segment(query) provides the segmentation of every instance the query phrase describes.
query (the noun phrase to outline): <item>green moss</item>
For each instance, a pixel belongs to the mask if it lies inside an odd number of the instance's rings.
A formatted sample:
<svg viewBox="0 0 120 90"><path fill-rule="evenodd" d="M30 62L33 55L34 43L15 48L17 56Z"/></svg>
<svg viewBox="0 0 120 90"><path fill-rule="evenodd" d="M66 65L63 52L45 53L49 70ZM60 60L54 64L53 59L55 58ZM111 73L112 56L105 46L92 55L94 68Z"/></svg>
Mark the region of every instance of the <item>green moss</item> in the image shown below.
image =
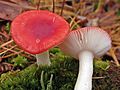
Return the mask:
<svg viewBox="0 0 120 90"><path fill-rule="evenodd" d="M5 29L9 34L10 30L10 23L8 23L10 22L6 23Z"/></svg>
<svg viewBox="0 0 120 90"><path fill-rule="evenodd" d="M100 59L98 60L94 60L94 67L95 71L98 71L99 73L99 70L103 70L106 71L110 66L110 62L108 61L103 61Z"/></svg>
<svg viewBox="0 0 120 90"><path fill-rule="evenodd" d="M36 70L36 65L33 65L29 67L22 71L14 71L6 73L1 75L0 82L0 86L2 89L0 90L27 90L28 87L28 90L30 90L31 87L32 88L33 88L32 85L34 84L35 87L34 88L35 88L39 85L36 84L38 84L38 80L35 78L34 74ZM31 89L31 90L33 90L35 89Z"/></svg>
<svg viewBox="0 0 120 90"><path fill-rule="evenodd" d="M50 60L52 60L52 62L51 66L39 66L38 68L36 64L34 64L25 69L21 71L15 71L6 73L1 75L0 82L0 90L73 90L74 88L75 83L77 78L78 68L78 61L66 56L58 55L60 56L56 56ZM113 80L117 77L118 77L117 75L119 74L114 71L113 70L111 75L109 69L105 70L99 69L99 71L95 71L97 69L94 69L94 75L96 77L105 77L101 79L93 79L93 90L120 90L120 86L116 83L120 83ZM105 67L106 65L104 61ZM101 63L103 63L102 61Z"/></svg>
<svg viewBox="0 0 120 90"><path fill-rule="evenodd" d="M120 10L117 11L117 16L120 16Z"/></svg>
<svg viewBox="0 0 120 90"><path fill-rule="evenodd" d="M19 66L23 68L27 65L25 64L29 62L28 61L27 58L26 58L22 56L18 55L18 56L12 59L11 62L12 64L13 62L14 67L15 67Z"/></svg>

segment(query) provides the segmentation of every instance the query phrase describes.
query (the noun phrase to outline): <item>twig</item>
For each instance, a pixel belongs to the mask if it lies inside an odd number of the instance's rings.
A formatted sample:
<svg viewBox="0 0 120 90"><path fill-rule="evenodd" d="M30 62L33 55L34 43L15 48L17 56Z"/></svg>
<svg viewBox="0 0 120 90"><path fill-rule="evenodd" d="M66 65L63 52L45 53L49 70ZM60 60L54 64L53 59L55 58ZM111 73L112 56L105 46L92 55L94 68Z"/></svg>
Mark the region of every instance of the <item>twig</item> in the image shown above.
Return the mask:
<svg viewBox="0 0 120 90"><path fill-rule="evenodd" d="M22 50L16 53L14 53L4 56L0 57L3 59L3 58L7 58L21 53L24 52Z"/></svg>
<svg viewBox="0 0 120 90"><path fill-rule="evenodd" d="M1 48L13 42L13 40L11 40L1 45L0 48Z"/></svg>
<svg viewBox="0 0 120 90"><path fill-rule="evenodd" d="M14 50L9 49L5 47L2 47L2 48L14 53L19 53Z"/></svg>
<svg viewBox="0 0 120 90"><path fill-rule="evenodd" d="M27 58L32 59L34 59L28 55L30 54L26 54L22 53L21 55ZM32 54L31 55L32 57ZM34 57L34 56L33 55L33 57Z"/></svg>
<svg viewBox="0 0 120 90"><path fill-rule="evenodd" d="M12 7L20 8L31 9L37 9L31 6L27 6L23 5L25 6L15 4L13 3L8 2L4 1L0 1L0 3L8 5Z"/></svg>
<svg viewBox="0 0 120 90"><path fill-rule="evenodd" d="M117 66L120 66L120 65L115 54L113 49L111 47L110 52L110 53L114 60Z"/></svg>
<svg viewBox="0 0 120 90"><path fill-rule="evenodd" d="M78 29L80 26L77 24L80 23L82 21L73 22L76 23L71 26L71 30L73 30L73 28L77 25Z"/></svg>
<svg viewBox="0 0 120 90"><path fill-rule="evenodd" d="M37 10L39 10L40 6L40 1L42 0L39 0L37 7Z"/></svg>
<svg viewBox="0 0 120 90"><path fill-rule="evenodd" d="M4 36L4 37L8 39L8 35L4 34L5 33L0 32L0 34Z"/></svg>
<svg viewBox="0 0 120 90"><path fill-rule="evenodd" d="M120 48L120 46L117 46L113 48L116 50Z"/></svg>
<svg viewBox="0 0 120 90"><path fill-rule="evenodd" d="M70 23L70 27L71 27L75 20L75 19L79 13L80 12L80 8L78 11L72 19Z"/></svg>
<svg viewBox="0 0 120 90"><path fill-rule="evenodd" d="M17 45L14 46L12 46L12 47L8 49L3 52L0 53L1 56L3 54L16 47Z"/></svg>
<svg viewBox="0 0 120 90"><path fill-rule="evenodd" d="M120 46L120 42L112 42L113 46L114 45Z"/></svg>
<svg viewBox="0 0 120 90"><path fill-rule="evenodd" d="M92 79L104 79L106 77L92 77Z"/></svg>
<svg viewBox="0 0 120 90"><path fill-rule="evenodd" d="M55 0L53 0L53 14L55 11Z"/></svg>
<svg viewBox="0 0 120 90"><path fill-rule="evenodd" d="M65 2L67 0L63 0L62 7L61 11L60 16L62 16L64 8Z"/></svg>

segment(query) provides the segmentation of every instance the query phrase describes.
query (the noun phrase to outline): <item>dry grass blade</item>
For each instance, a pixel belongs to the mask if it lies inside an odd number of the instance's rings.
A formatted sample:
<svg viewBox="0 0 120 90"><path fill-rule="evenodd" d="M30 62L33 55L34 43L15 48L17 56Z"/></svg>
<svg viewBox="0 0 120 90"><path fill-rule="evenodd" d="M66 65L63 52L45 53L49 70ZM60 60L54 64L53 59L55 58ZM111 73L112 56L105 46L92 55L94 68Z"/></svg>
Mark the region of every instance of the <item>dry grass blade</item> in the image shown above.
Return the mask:
<svg viewBox="0 0 120 90"><path fill-rule="evenodd" d="M12 53L8 55L3 56L0 58L9 58L9 57L17 55L23 52L23 50L20 51L16 53Z"/></svg>
<svg viewBox="0 0 120 90"><path fill-rule="evenodd" d="M104 7L105 1L106 0L99 0L97 10L96 8L95 13L98 13L102 11Z"/></svg>
<svg viewBox="0 0 120 90"><path fill-rule="evenodd" d="M15 46L13 46L10 48L0 53L0 55L1 55L9 51L17 46L16 44Z"/></svg>
<svg viewBox="0 0 120 90"><path fill-rule="evenodd" d="M11 40L1 45L0 48L1 48L13 42L13 40Z"/></svg>
<svg viewBox="0 0 120 90"><path fill-rule="evenodd" d="M77 24L81 22L82 21L77 21L76 23L75 20L73 25L72 25L70 30L73 30L76 25L78 29L79 28L81 27Z"/></svg>
<svg viewBox="0 0 120 90"><path fill-rule="evenodd" d="M62 16L64 8L65 2L65 0L63 0L62 7L60 15Z"/></svg>
<svg viewBox="0 0 120 90"><path fill-rule="evenodd" d="M80 9L79 9L72 19L70 23L70 27L72 27L73 24L80 11Z"/></svg>
<svg viewBox="0 0 120 90"><path fill-rule="evenodd" d="M92 79L104 79L106 77L92 77Z"/></svg>
<svg viewBox="0 0 120 90"><path fill-rule="evenodd" d="M41 0L39 0L37 7L37 11L38 9L39 11L40 5Z"/></svg>
<svg viewBox="0 0 120 90"><path fill-rule="evenodd" d="M8 50L11 52L15 53L19 53L16 51L11 49L5 48L7 47L2 47L3 49Z"/></svg>
<svg viewBox="0 0 120 90"><path fill-rule="evenodd" d="M110 50L110 53L114 60L117 66L120 66L119 62L118 61L114 51L112 47Z"/></svg>
<svg viewBox="0 0 120 90"><path fill-rule="evenodd" d="M19 5L5 1L0 1L0 3L5 4L9 6L20 8L27 9L36 9L36 8L31 6Z"/></svg>
<svg viewBox="0 0 120 90"><path fill-rule="evenodd" d="M53 14L55 11L55 0L51 0L53 1Z"/></svg>

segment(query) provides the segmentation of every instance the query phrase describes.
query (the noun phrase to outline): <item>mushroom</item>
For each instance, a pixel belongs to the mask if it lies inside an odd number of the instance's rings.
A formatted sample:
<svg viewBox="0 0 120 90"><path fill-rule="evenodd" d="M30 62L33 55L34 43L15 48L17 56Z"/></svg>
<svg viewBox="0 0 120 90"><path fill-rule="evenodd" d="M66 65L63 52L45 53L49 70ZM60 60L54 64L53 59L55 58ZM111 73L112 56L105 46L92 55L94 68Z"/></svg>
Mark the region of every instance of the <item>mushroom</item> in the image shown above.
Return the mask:
<svg viewBox="0 0 120 90"><path fill-rule="evenodd" d="M92 82L93 66L93 58L95 57L99 57L106 53L111 47L111 40L108 34L103 30L97 27L84 27L86 28L82 28L75 30L71 31L68 36L64 41L63 43L59 45L59 46L63 52L66 52L64 53L68 54L77 59L79 59L79 71L77 80L74 90L91 90L92 88Z"/></svg>
<svg viewBox="0 0 120 90"><path fill-rule="evenodd" d="M63 18L58 15L53 13L46 10L30 10L32 11L27 11L17 16L13 21L11 25L11 35L13 39L19 47L20 47L24 50L29 53L34 54L36 55L37 63L38 64L46 64L50 65L50 62L48 50L49 49L56 46L62 42L67 35L69 31L69 25Z"/></svg>

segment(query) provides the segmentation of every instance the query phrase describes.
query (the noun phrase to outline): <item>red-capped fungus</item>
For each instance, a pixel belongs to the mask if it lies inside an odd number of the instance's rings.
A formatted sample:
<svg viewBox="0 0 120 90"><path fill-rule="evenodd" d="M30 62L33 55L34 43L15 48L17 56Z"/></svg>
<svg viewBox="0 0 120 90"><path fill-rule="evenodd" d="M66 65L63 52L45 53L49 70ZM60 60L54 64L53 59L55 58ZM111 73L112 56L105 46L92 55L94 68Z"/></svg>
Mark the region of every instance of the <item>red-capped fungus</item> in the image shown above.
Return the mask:
<svg viewBox="0 0 120 90"><path fill-rule="evenodd" d="M27 11L17 16L13 21L11 25L11 34L13 39L16 43L19 46L24 50L32 54L36 54L37 63L43 64L47 64L50 65L50 62L48 50L49 49L55 46L56 46L62 42L67 35L69 31L69 25L62 17L58 15L53 13L46 10L30 10L32 11Z"/></svg>
<svg viewBox="0 0 120 90"><path fill-rule="evenodd" d="M93 58L95 57L99 57L106 53L111 47L111 39L108 34L108 33L101 29L97 27L84 27L86 28L81 28L70 32L68 36L63 43L58 46L63 50L61 51L63 51L67 54L68 54L77 59L79 59L79 71L77 80L74 90L92 90L92 82L93 66Z"/></svg>

